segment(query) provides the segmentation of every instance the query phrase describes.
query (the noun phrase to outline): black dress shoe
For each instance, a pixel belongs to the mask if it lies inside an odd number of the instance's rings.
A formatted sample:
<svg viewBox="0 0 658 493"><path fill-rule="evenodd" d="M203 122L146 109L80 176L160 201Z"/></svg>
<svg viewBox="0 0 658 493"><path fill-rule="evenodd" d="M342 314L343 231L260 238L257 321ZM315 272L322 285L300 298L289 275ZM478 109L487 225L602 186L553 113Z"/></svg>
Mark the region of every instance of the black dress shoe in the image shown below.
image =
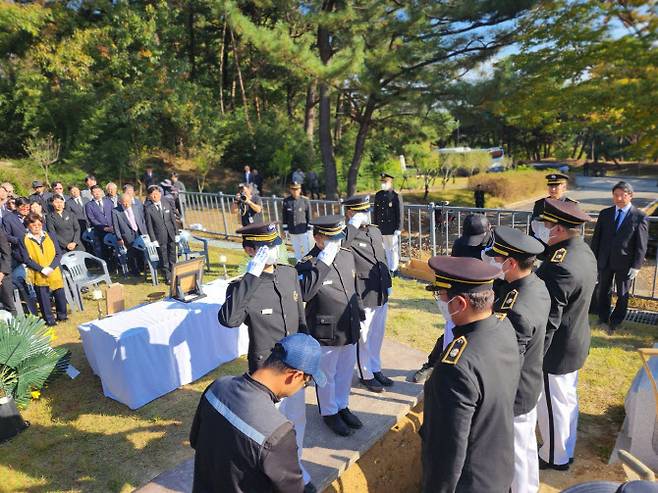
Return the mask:
<svg viewBox="0 0 658 493"><path fill-rule="evenodd" d="M379 382L382 386L387 387L393 386L394 382L394 381L387 377L381 372L374 372L373 374L375 379Z"/></svg>
<svg viewBox="0 0 658 493"><path fill-rule="evenodd" d="M345 423L349 427L353 429L360 429L363 425L360 419L355 415L347 408L344 408L337 413Z"/></svg>
<svg viewBox="0 0 658 493"><path fill-rule="evenodd" d="M540 458L538 458L539 465L539 469L542 470L551 469L559 471L568 471L570 467L570 463L559 465L549 463Z"/></svg>
<svg viewBox="0 0 658 493"><path fill-rule="evenodd" d="M380 393L384 391L384 389L380 382L374 378L368 380L360 379L360 383L363 385L369 390L373 392Z"/></svg>
<svg viewBox="0 0 658 493"><path fill-rule="evenodd" d="M47 322L46 320L46 325L51 326L56 326L57 324L58 323L54 320L48 320Z"/></svg>
<svg viewBox="0 0 658 493"><path fill-rule="evenodd" d="M430 364L425 363L419 370L414 373L412 380L416 383L423 384L429 377L432 374L433 368Z"/></svg>
<svg viewBox="0 0 658 493"><path fill-rule="evenodd" d="M305 484L303 492L306 493L317 493L317 489L313 483L312 482L308 482L310 483Z"/></svg>
<svg viewBox="0 0 658 493"><path fill-rule="evenodd" d="M337 413L333 415L323 416L323 419L326 425L335 433L340 436L346 437L351 435L355 432L348 427L346 423L341 418Z"/></svg>

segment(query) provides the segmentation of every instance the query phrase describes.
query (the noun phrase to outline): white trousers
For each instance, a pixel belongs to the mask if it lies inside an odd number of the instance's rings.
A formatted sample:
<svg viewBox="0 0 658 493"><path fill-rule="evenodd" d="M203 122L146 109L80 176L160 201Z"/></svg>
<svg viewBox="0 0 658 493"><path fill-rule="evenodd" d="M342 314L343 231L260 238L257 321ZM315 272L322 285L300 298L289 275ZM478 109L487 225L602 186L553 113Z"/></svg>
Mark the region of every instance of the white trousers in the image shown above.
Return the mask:
<svg viewBox="0 0 658 493"><path fill-rule="evenodd" d="M360 337L357 346L357 364L360 378L364 380L370 380L374 378L373 372L381 372L381 349L383 342L387 317L388 303L375 308L365 308L365 314L366 320L361 322L361 326Z"/></svg>
<svg viewBox="0 0 658 493"><path fill-rule="evenodd" d="M327 378L327 382L324 387L316 387L316 391L319 409L322 416L334 415L339 411L348 407L349 398L356 359L356 344L350 344L343 346L322 346L322 352L321 367Z"/></svg>
<svg viewBox="0 0 658 493"><path fill-rule="evenodd" d="M578 370L567 374L559 375L544 373L544 390L541 395L537 408L539 429L543 443L539 450L539 458L553 465L566 465L574 455L576 440L578 415L579 411L577 393Z"/></svg>
<svg viewBox="0 0 658 493"><path fill-rule="evenodd" d="M383 243L387 260L388 267L390 271L397 271L399 267L400 251L400 237L395 235L383 235Z"/></svg>
<svg viewBox="0 0 658 493"><path fill-rule="evenodd" d="M539 474L537 452L537 444L535 432L537 420L537 409L536 407L526 414L514 417L514 478L511 487L511 493L537 493L539 490Z"/></svg>
<svg viewBox="0 0 658 493"><path fill-rule="evenodd" d="M305 388L301 390L289 397L282 399L278 406L279 410L288 420L292 422L295 430L298 458L303 477L304 484L310 483L311 478L308 472L306 471L301 462L306 421Z"/></svg>
<svg viewBox="0 0 658 493"><path fill-rule="evenodd" d="M291 241L294 251L295 257L297 261L301 260L312 248L314 244L312 237L312 233L310 231L300 234L290 234Z"/></svg>

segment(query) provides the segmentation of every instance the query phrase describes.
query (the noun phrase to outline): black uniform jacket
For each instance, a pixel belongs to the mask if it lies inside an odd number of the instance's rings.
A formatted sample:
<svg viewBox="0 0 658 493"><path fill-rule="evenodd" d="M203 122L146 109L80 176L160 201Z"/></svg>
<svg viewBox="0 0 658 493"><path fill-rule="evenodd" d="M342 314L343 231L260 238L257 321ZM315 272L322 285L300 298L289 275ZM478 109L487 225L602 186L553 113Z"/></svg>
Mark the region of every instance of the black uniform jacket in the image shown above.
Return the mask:
<svg viewBox="0 0 658 493"><path fill-rule="evenodd" d="M646 254L648 241L648 219L645 213L635 207L631 206L618 230L615 229L616 207L607 208L601 211L597 221L591 243L591 247L597 260L598 270L608 269L623 274L627 274L630 268L640 269Z"/></svg>
<svg viewBox="0 0 658 493"><path fill-rule="evenodd" d="M246 374L238 377L224 377L215 381L207 388L202 396L194 418L190 436L190 444L196 450L193 489L193 493L227 493L280 492L301 493L304 488L301 472L297 458L297 449L293 426L275 407L276 397L269 389Z"/></svg>
<svg viewBox="0 0 658 493"><path fill-rule="evenodd" d="M508 493L514 474L513 408L520 366L517 341L513 327L507 319L501 320L493 315L485 319L454 328L454 341L448 346L425 384L424 422L421 428L423 473L422 484L424 493L471 492Z"/></svg>
<svg viewBox="0 0 658 493"><path fill-rule="evenodd" d="M226 295L226 300L219 312L219 322L226 327L238 327L243 323L247 324L249 335L248 364L250 373L260 368L270 354L275 344L285 336L299 332L307 333L303 302L297 272L293 266L278 264L273 273L262 272L260 278L248 273L240 279L229 284Z"/></svg>
<svg viewBox="0 0 658 493"><path fill-rule="evenodd" d="M597 277L596 260L589 246L578 236L550 246L546 250L546 258L537 271L537 275L544 281L551 297L551 308L547 325L544 351L545 353L543 367L544 371L553 374L565 374L578 370L583 366L589 351L591 336L588 315L588 311Z"/></svg>
<svg viewBox="0 0 658 493"><path fill-rule="evenodd" d="M67 251L67 245L72 242L77 244L75 250L81 250L80 225L75 215L70 211L65 209L61 215L54 211L46 215L46 229L50 234L52 239L58 242L60 249L65 252Z"/></svg>
<svg viewBox="0 0 658 493"><path fill-rule="evenodd" d="M499 318L507 318L515 329L518 344L521 363L521 373L514 408L515 416L526 414L536 407L539 396L543 386L543 375L542 368L546 327L551 305L550 296L543 281L532 273L527 276L512 282L502 282L496 284L496 300L494 304L494 311Z"/></svg>
<svg viewBox="0 0 658 493"><path fill-rule="evenodd" d="M392 190L385 191L380 189L375 196L373 222L380 228L382 235L392 235L397 230L402 230L404 219L403 200L400 194Z"/></svg>
<svg viewBox="0 0 658 493"><path fill-rule="evenodd" d="M287 196L283 201L283 214L282 229L292 234L302 234L307 232L309 228L309 223L311 220L311 204L307 197L300 196L297 200L291 196Z"/></svg>
<svg viewBox="0 0 658 493"><path fill-rule="evenodd" d="M385 255L382 235L379 229L373 225L366 225L358 229L349 224L346 229L346 237L343 241L343 246L351 249L354 255L357 277L357 291L363 303L364 307L373 308L384 305L388 300L388 288L392 286L392 282Z"/></svg>
<svg viewBox="0 0 658 493"><path fill-rule="evenodd" d="M482 255L481 253L484 247L483 245L470 246L466 244L467 237L461 236L454 241L452 248L451 255L453 257L469 257L477 259L482 259Z"/></svg>
<svg viewBox="0 0 658 493"><path fill-rule="evenodd" d="M332 265L328 266L316 258L321 251L316 245L296 266L299 276L303 298L306 303L306 316L309 332L320 344L327 346L340 346L357 343L359 337L360 325L360 320L365 318L365 314L361 305L361 301L356 291L356 272L353 254L350 250L343 248L339 250Z"/></svg>
<svg viewBox="0 0 658 493"><path fill-rule="evenodd" d="M153 202L148 202L144 210L145 221L147 230L151 241L157 241L163 247L170 243L174 243L177 230L174 208L168 201L161 200L160 211Z"/></svg>

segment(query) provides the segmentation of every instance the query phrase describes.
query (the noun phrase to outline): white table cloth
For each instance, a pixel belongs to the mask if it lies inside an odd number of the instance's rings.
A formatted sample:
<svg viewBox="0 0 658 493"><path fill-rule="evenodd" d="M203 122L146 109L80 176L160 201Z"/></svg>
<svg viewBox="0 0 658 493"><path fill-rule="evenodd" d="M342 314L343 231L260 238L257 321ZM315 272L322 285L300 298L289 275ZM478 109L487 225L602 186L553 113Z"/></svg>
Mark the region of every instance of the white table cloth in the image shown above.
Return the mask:
<svg viewBox="0 0 658 493"><path fill-rule="evenodd" d="M204 285L206 297L189 303L183 303L169 298L161 301L138 306L101 320L94 320L78 326L86 356L93 371L101 379L104 395L136 409L165 394L197 379L221 365L248 352L248 336L246 325L234 329L221 326L218 321L218 312L224 301L227 284L223 279Z"/></svg>

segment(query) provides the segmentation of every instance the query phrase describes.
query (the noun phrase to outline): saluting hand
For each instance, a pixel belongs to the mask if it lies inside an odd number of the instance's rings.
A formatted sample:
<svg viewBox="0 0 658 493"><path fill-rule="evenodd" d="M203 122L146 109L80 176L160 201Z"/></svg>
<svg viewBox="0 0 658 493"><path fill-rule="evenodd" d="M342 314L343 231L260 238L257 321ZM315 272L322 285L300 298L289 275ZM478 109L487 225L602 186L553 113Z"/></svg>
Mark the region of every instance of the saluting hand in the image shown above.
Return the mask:
<svg viewBox="0 0 658 493"><path fill-rule="evenodd" d="M323 250L318 254L318 260L324 263L328 266L332 265L339 250L340 246L340 241L325 241Z"/></svg>
<svg viewBox="0 0 658 493"><path fill-rule="evenodd" d="M255 255L250 261L247 267L247 272L257 277L259 277L263 271L269 256L269 250L267 246L263 246L258 249Z"/></svg>

